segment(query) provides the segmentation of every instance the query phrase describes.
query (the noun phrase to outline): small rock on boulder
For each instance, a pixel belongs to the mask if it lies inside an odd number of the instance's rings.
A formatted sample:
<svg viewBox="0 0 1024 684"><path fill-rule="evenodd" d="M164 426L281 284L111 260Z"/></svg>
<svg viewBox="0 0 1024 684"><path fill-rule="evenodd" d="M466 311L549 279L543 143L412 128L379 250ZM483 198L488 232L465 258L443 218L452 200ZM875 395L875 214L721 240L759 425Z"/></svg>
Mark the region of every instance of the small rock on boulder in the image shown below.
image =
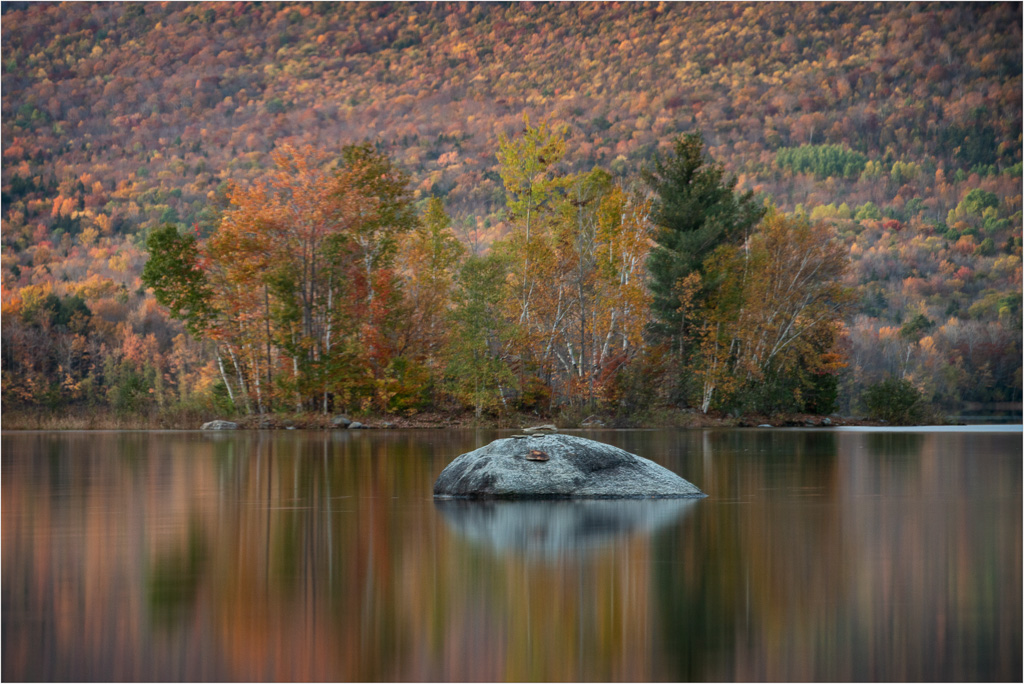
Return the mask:
<svg viewBox="0 0 1024 684"><path fill-rule="evenodd" d="M570 498L659 498L704 497L704 493L694 485L656 463L611 445L580 437L561 434L540 434L518 439L505 438L458 457L443 470L434 485L434 496L438 498L519 499ZM543 452L549 460L531 460L527 457L534 451Z"/></svg>
<svg viewBox="0 0 1024 684"><path fill-rule="evenodd" d="M238 427L237 423L223 420L214 420L203 424L200 429L203 430L236 430Z"/></svg>

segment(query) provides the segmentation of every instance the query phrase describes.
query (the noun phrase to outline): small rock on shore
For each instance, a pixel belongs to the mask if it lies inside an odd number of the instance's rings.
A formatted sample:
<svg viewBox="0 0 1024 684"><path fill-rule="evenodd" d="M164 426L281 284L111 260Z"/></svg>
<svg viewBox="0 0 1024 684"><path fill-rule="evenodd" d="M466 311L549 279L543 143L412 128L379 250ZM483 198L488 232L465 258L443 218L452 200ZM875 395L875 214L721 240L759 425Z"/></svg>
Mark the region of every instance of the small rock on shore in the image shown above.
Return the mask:
<svg viewBox="0 0 1024 684"><path fill-rule="evenodd" d="M230 421L220 420L214 420L203 424L200 429L203 430L234 430L238 429L238 424Z"/></svg>

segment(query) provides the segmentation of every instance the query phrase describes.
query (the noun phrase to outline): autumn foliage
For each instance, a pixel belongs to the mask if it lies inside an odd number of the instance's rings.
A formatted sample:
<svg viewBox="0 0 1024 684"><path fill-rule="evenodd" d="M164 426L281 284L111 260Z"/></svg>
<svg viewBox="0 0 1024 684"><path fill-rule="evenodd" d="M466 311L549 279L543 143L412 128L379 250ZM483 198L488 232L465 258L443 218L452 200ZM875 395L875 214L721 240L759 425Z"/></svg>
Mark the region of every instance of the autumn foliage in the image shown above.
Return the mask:
<svg viewBox="0 0 1024 684"><path fill-rule="evenodd" d="M749 195L739 204L718 166L709 177L688 175L659 183L655 200L624 188L602 169L576 174L557 173L565 131L525 120L523 135L502 139L498 154L509 195L511 233L486 256L468 260L439 199L431 199L420 218L413 213L404 178L386 157L366 146L344 148L338 160L311 148L282 147L275 155L277 169L249 187L232 187L218 227L203 241L168 226L152 234L143 279L158 299L198 337L212 344L222 387L234 411L265 413L273 410L411 412L433 405L472 406L478 416L487 411L618 410L625 399L621 376L670 345L648 335L653 309L648 274L672 257L664 250L654 262L651 247L662 239L650 212L656 203L665 218L665 197L695 184L711 204L686 206L711 217L694 225L714 225L727 242L711 241L703 252L685 251L687 265L703 262L686 282L705 280L686 314L685 353L649 380L654 387L701 384L700 397L683 394L676 401L697 403L704 412L734 405L738 389L770 386L778 399L747 404L750 410L805 410L803 393L814 388L815 376L833 377L842 364L833 360L839 316L848 297L839 280L846 267L846 252L835 242L821 239L808 222L771 213L759 231L752 225L762 212L743 209L743 232L726 230L720 206L749 206ZM687 140L699 162L703 150L699 139ZM670 390L660 400L674 401Z"/></svg>
<svg viewBox="0 0 1024 684"><path fill-rule="evenodd" d="M4 6L2 72L3 399L7 408L107 408L136 413L297 410L412 411L440 404L479 411L624 410L660 404L730 411L789 406L826 410L830 393L844 412L864 411L863 390L891 378L909 381L928 402L949 410L1021 400L1021 7L1013 4L446 4L36 3ZM700 132L704 157L732 192L774 212L786 231L815 236L802 244L845 254L846 270L826 269L846 290L825 297L837 322L808 329L767 362L772 316L753 288L767 278L756 251L788 259L768 238L772 222L719 244L661 285L647 257L658 236L658 188L641 180L674 154L677 140ZM671 350L651 327L670 304L694 318ZM170 279L141 279L146 261Z"/></svg>

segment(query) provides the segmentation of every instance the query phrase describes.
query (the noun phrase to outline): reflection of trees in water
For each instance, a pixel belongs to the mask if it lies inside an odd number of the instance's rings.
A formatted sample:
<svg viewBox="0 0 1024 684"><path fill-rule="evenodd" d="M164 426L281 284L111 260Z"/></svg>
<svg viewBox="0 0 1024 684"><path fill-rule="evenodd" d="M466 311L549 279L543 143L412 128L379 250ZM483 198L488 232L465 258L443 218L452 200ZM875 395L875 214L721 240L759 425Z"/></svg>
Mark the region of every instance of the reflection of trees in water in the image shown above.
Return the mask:
<svg viewBox="0 0 1024 684"><path fill-rule="evenodd" d="M709 674L730 660L736 639L737 619L744 597L741 591L743 584L735 575L739 570L740 550L736 544L737 536L713 522L715 529L710 530L696 521L688 521L678 529L656 535L652 542L654 562L652 566L653 593L658 597L654 607L659 618L657 633L660 649L671 662L670 670L661 676L678 681L703 681L714 677Z"/></svg>
<svg viewBox="0 0 1024 684"><path fill-rule="evenodd" d="M575 529L587 540L591 523L571 524L564 552L539 557L477 544L440 522L428 486L453 455L480 446L474 434L366 434L106 435L39 437L40 457L15 470L5 448L3 555L4 581L4 676L9 679L294 679L423 680L937 679L969 675L1004 680L1020 670L1021 459L985 455L1007 452L1006 440L1019 437L926 435L914 453L891 458L873 451L865 435L829 432L708 430L629 433L608 439L682 473L711 495L650 535L642 525L589 546L572 542ZM39 619L30 630L7 629L20 615Z"/></svg>
<svg viewBox="0 0 1024 684"><path fill-rule="evenodd" d="M984 462L985 440L956 435L858 435L792 444L789 455L773 450L774 439L766 434L733 433L704 443L706 467L702 483L712 498L677 528L655 536L653 573L661 633L675 668L667 678L713 680L940 679L963 676L994 680L1018 675L1021 665L1019 641L1021 585L1020 464L1007 468L1007 460ZM715 491L731 491L730 500L715 499ZM1005 453L1005 448L992 443L991 453ZM752 451L770 458L748 458Z"/></svg>
<svg viewBox="0 0 1024 684"><path fill-rule="evenodd" d="M858 468L852 462L845 465L844 515L857 523L846 526L846 533L858 548L874 551L856 556L856 574L869 580L861 583L857 616L865 650L876 655L862 664L874 679L897 670L904 679L948 679L951 672L968 673L979 680L1019 678L1021 669L1021 577L1020 458L1005 458L1021 447L1019 434L882 433L871 436L917 439L877 439L869 456L861 460L871 466ZM895 644L904 646L901 657L887 656ZM1016 648L1006 646L1016 640Z"/></svg>
<svg viewBox="0 0 1024 684"><path fill-rule="evenodd" d="M834 544L835 522L825 515L814 522L789 518L786 507L776 507L773 502L786 497L829 497L836 490L835 473L836 440L833 433L766 430L707 430L687 446L692 456L690 470L698 470L696 463L704 464L699 478L710 495L706 508L698 509L678 527L655 536L653 573L659 620L659 634L673 667L664 676L679 681L729 679L739 676L743 654L767 633L794 628L771 623L772 618L805 605L799 593L790 592L790 582L802 587L809 581L800 571L800 561L815 544ZM766 677L750 671L748 678Z"/></svg>
<svg viewBox="0 0 1024 684"><path fill-rule="evenodd" d="M237 458L238 442L219 444L219 475L227 500L239 501L217 523L222 538L247 540L240 550L221 549L213 566L226 577L209 580L226 590L217 596L218 612L236 617L219 638L228 643L232 672L241 677L266 678L270 674L257 668L266 661L251 654L277 650L282 671L299 678L304 666L317 665L314 674L329 678L376 679L647 679L651 668L648 578L634 569L645 566L647 543L643 536L631 541L630 532L660 525L662 509L693 502L636 502L643 510L635 516L591 510L582 519L573 515L562 552L546 556L540 566L531 555L493 553L493 548L478 549L437 525L438 519L408 499L431 496L424 488L459 449L445 448L423 454L422 443L368 440L359 435L346 438L342 453L319 440L254 442L246 459ZM605 536L610 519L619 532Z"/></svg>
<svg viewBox="0 0 1024 684"><path fill-rule="evenodd" d="M233 668L241 676L260 680L276 674L259 669L267 662L251 655L264 649L277 650L279 674L301 678L306 671L314 677L371 680L401 677L402 645L415 641L412 625L404 623L398 592L407 552L416 556L407 562L421 562L422 548L409 549L405 539L410 535L422 544L429 520L411 515L401 501L435 471L435 457L409 458L409 451L424 452L412 437L326 433L304 436L265 434L254 436L245 458L235 460L227 472L227 497L238 502L221 524L223 537L245 541L222 558L219 567L239 576L221 600L243 618L223 635L231 645Z"/></svg>
<svg viewBox="0 0 1024 684"><path fill-rule="evenodd" d="M4 555L22 560L4 567L5 615L38 615L46 635L20 636L5 629L4 672L38 679L387 679L400 677L404 651L417 640L415 619L406 619L409 594L430 589L422 581L408 588L409 571L432 552L431 521L404 503L440 471L450 446L409 436L257 434L123 434L40 435L35 454L14 482L4 474Z"/></svg>
<svg viewBox="0 0 1024 684"><path fill-rule="evenodd" d="M925 434L916 432L869 432L865 434L867 449L871 454L882 458L898 460L909 460L919 456L925 440Z"/></svg>
<svg viewBox="0 0 1024 684"><path fill-rule="evenodd" d="M992 556L1001 543L996 534L945 539L946 529L971 513L963 504L905 499L914 490L957 491L956 475L945 477L940 463L928 457L920 440L889 433L840 455L836 432L741 431L712 431L685 437L687 450L677 451L677 472L697 473L712 497L687 518L652 538L612 542L618 546L587 560L567 551L539 570L528 557L473 550L454 537L417 538L437 531L422 520L401 520L388 497L393 488L406 492L431 478L396 481L409 473L390 470L389 460L364 444L332 466L305 452L266 450L266 458L278 464L266 474L281 479L266 490L282 509L267 519L268 541L279 557L266 565L282 609L317 612L318 601L295 604L295 597L326 596L330 614L310 617L304 632L329 622L341 652L357 655L321 666L367 679L410 675L409 663L419 659L418 676L487 679L609 679L628 671L632 678L723 679L790 678L794 679L879 678L895 671L930 679L968 664L983 671L1004 672L1005 659L986 668L977 655L992 651L991 634L1013 633L1005 617L989 623L947 606L948 627L936 627L934 601L953 581L959 600L998 615L992 583L1020 588ZM369 494L352 502L357 525L331 525L333 494L346 488ZM972 556L987 556L994 571L976 578ZM931 644L956 641L966 648L933 655ZM427 553L435 553L432 577L420 577ZM310 505L289 511L285 493ZM621 547L629 546L632 563L621 562ZM651 567L649 577L636 578L635 567ZM716 501L715 492L731 492L730 501ZM252 592L247 589L234 600L243 604Z"/></svg>
<svg viewBox="0 0 1024 684"><path fill-rule="evenodd" d="M209 546L206 534L197 520L193 519L189 524L187 536L182 547L159 551L150 563L147 575L147 588L149 613L155 625L168 627L176 625L195 609L200 579L209 556Z"/></svg>

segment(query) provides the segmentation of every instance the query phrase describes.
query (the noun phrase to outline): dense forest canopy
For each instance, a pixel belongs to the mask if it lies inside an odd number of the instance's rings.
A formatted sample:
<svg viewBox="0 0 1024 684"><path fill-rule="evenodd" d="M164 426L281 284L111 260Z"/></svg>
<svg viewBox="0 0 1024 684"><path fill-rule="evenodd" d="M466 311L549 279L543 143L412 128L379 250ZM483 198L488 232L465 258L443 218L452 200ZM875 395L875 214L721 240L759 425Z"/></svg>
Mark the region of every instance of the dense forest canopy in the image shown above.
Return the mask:
<svg viewBox="0 0 1024 684"><path fill-rule="evenodd" d="M534 409L555 397L636 399L638 368L671 368L672 357L651 357L656 336L629 326L598 369L596 336L615 327L597 313L650 307L645 288L615 290L607 251L624 240L636 265L656 238L657 190L642 174L674 154L681 135L701 134L704 158L769 211L749 249L783 260L776 235L834 234L849 266L833 271L844 287L841 327L815 333L818 361L798 361L803 409L823 374L836 380L841 410L864 410L863 391L889 378L908 381L925 399L947 410L1021 399L1021 8L1019 4L567 3L563 4L5 3L2 30L2 181L3 393L5 406L106 405L125 412L232 399L233 386L260 403L252 378L284 379L271 368L219 372L217 336L190 335L141 281L149 241L170 225L205 249L248 204L241 198L270 186L285 150L319 149L318 164L351 170L355 151L404 175L400 217L362 235L346 225L345 249L327 257L338 270L361 254L370 267L347 295L353 304L379 287L416 325L399 325L358 306L347 320L408 337L371 337L329 356L342 365L368 353L350 408L414 410L440 397L494 411L511 399ZM690 381L664 383L650 399L739 411L727 399L731 382L795 372L788 366L765 370L737 351L762 344L747 333L759 314L742 305L755 278L725 296L697 296L736 253L703 258L690 285L702 322L715 321L715 333L689 326ZM284 352L285 325L327 326L283 294L296 284L264 277L264 334L249 331L249 364L304 358L317 371L327 327L313 346ZM571 253L576 270L557 279L576 288L572 338L565 318L561 352L540 343L543 306L532 320L531 283L548 278L530 265ZM524 133L548 126L558 153L544 158L543 182L523 190ZM517 281L519 319L505 300L488 300L507 273ZM376 196L354 177L323 181L348 184L338 197ZM729 357L729 379L711 372L721 344ZM219 283L244 283L248 273L225 273ZM616 227L600 208L623 210ZM463 330L461 349L443 331Z"/></svg>

